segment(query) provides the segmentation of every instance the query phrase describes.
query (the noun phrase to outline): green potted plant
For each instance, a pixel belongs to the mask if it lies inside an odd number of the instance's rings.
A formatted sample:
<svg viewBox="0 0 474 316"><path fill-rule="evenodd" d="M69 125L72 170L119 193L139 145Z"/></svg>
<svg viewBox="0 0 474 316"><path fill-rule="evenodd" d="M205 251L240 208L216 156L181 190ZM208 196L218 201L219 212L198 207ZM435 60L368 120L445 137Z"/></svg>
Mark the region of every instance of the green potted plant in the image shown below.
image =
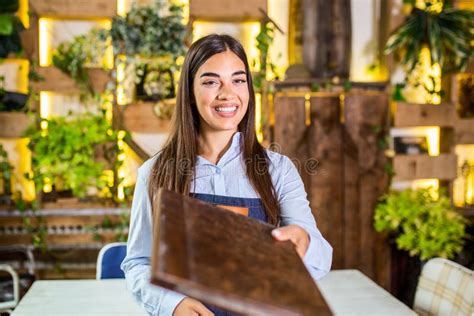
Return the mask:
<svg viewBox="0 0 474 316"><path fill-rule="evenodd" d="M19 8L19 0L2 0L0 3L0 59L7 58L10 53L20 54L22 51L22 46L21 42L20 33L25 29L21 21L16 14Z"/></svg>
<svg viewBox="0 0 474 316"><path fill-rule="evenodd" d="M458 72L465 68L473 54L473 49L474 11L458 9L451 7L448 3L444 3L440 11L435 3L427 2L425 9L421 9L415 6L415 0L405 2L412 3L412 11L406 19L391 35L386 44L385 51L386 55L395 52L399 58L402 64L408 67L409 71L413 70L419 61L420 57L420 53L423 47L428 47L430 52L432 64L438 63L444 72Z"/></svg>
<svg viewBox="0 0 474 316"><path fill-rule="evenodd" d="M417 256L423 261L436 257L441 257L451 259L462 250L466 233L466 222L462 215L454 210L448 197L441 191L437 199L433 197L432 189L409 189L399 192L393 191L384 196L376 208L374 218L374 226L377 232L385 232L394 239L398 249L407 251L410 256Z"/></svg>
<svg viewBox="0 0 474 316"><path fill-rule="evenodd" d="M178 58L183 57L186 49L185 43L186 27L183 23L182 7L163 0L156 0L152 5L146 6L133 5L131 10L124 17L118 16L113 19L110 33L112 40L115 56L122 55L126 56L127 62L135 65L136 98L140 100L150 100L157 101L167 98L175 98L175 74L179 69L177 62ZM160 83L158 88L156 81Z"/></svg>
<svg viewBox="0 0 474 316"><path fill-rule="evenodd" d="M410 189L398 192L392 191L382 197L380 202L376 207L374 218L375 231L382 232L388 236L388 240L397 248L392 250L392 257L391 261L392 273L397 276L393 285L393 293L408 306L412 306L419 277L424 263L429 259L435 257L453 258L462 250L466 234L466 220L453 209L449 199L443 192L439 192L439 198L433 197L433 189Z"/></svg>
<svg viewBox="0 0 474 316"><path fill-rule="evenodd" d="M27 147L32 151L32 173L27 177L34 181L37 192L42 192L46 185L53 187L53 198L62 195L57 192L66 192L65 197L72 195L78 197L84 197L107 188L107 181L103 176L105 164L96 160L95 155L96 150L108 143L116 143L117 137L117 132L112 130L110 125L102 115L97 115L87 113L69 117L56 117L42 120L48 125L47 130L30 128L25 135L31 139ZM117 147L113 145L112 150Z"/></svg>

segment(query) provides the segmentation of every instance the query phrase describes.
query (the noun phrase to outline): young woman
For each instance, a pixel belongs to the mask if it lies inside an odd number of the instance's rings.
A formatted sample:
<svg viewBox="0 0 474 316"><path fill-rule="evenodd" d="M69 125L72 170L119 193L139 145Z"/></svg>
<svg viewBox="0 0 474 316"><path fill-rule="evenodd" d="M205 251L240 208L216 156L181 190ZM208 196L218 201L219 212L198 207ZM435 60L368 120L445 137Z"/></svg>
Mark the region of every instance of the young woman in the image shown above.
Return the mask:
<svg viewBox="0 0 474 316"><path fill-rule="evenodd" d="M181 294L149 285L150 271L150 257L152 244L152 211L150 202L160 187L193 196L198 199L230 208L240 213L277 226L272 234L276 240L291 240L313 279L319 279L330 270L333 249L319 233L307 199L303 184L297 170L289 158L264 149L255 137L255 99L251 75L245 53L240 43L230 36L213 34L196 41L190 48L186 56L180 78L176 109L173 118L173 127L167 142L159 153L140 167L132 206L127 255L122 264L128 287L136 298L151 315L208 315L225 313Z"/></svg>

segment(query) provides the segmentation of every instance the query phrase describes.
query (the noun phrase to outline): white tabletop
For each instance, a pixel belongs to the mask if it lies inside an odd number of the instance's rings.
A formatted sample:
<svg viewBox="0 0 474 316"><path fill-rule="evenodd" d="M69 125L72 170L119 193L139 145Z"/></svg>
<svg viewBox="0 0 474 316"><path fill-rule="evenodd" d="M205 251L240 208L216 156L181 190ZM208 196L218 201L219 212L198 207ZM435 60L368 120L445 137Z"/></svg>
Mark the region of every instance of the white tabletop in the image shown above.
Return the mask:
<svg viewBox="0 0 474 316"><path fill-rule="evenodd" d="M125 281L121 280L70 280L36 281L15 310L12 315L16 316L49 315L54 316L65 315L88 315L92 316L107 315L146 315L145 311L135 303L125 288ZM329 305L335 315L414 315L416 314L394 297L360 272L356 270L336 270L330 272L325 278L318 282L318 286Z"/></svg>
<svg viewBox="0 0 474 316"><path fill-rule="evenodd" d="M126 289L124 279L114 279L112 280L58 280L36 281L29 290L12 314L16 316L51 315L51 316L68 315L74 316L83 315L93 316L116 315L144 316L146 313L139 305L135 303Z"/></svg>
<svg viewBox="0 0 474 316"><path fill-rule="evenodd" d="M335 315L365 315L382 315L386 316L391 315L416 315L416 313L410 309L384 289L378 285L369 278L357 270L334 270L317 283L322 294Z"/></svg>

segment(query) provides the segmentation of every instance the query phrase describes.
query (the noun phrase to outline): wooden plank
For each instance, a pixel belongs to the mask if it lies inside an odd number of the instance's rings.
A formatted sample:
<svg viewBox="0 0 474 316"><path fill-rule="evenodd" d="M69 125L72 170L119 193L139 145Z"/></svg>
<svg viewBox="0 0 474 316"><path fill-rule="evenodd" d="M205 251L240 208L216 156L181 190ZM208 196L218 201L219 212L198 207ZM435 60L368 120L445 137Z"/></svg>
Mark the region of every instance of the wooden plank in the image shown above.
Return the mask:
<svg viewBox="0 0 474 316"><path fill-rule="evenodd" d="M439 156L417 155L398 155L393 158L393 166L396 174L394 178L394 181L425 179L454 180L457 176L457 156L454 154L440 154Z"/></svg>
<svg viewBox="0 0 474 316"><path fill-rule="evenodd" d="M350 164L348 172L344 171L344 189L346 193L344 197L344 221L345 225L344 232L344 251L350 254L350 264L354 264L367 275L386 289L390 288L390 248L388 244L375 230L373 226L373 219L375 207L380 197L388 190L389 182L389 177L384 168L388 161L383 149L379 145L379 141L384 138L387 130L389 115L389 97L387 93L380 92L376 93L352 93L345 94L344 113L345 127L344 142L348 143L344 148L349 151L344 153L345 167ZM345 268L350 268L348 261ZM352 248L356 248L355 252Z"/></svg>
<svg viewBox="0 0 474 316"><path fill-rule="evenodd" d="M446 103L437 105L427 104L415 104L399 102L396 105L396 109L394 115L394 127L432 126L437 126L448 127L454 125L456 114L456 110L454 105Z"/></svg>
<svg viewBox="0 0 474 316"><path fill-rule="evenodd" d="M0 138L18 138L23 137L23 135L28 126L34 123L33 117L21 112L0 112Z"/></svg>
<svg viewBox="0 0 474 316"><path fill-rule="evenodd" d="M24 52L29 60L33 60L38 61L39 59L39 28L38 19L36 16L30 15L29 20L30 25L28 29L20 33L21 40Z"/></svg>
<svg viewBox="0 0 474 316"><path fill-rule="evenodd" d="M79 93L80 91L73 79L55 67L38 67L37 70L38 74L45 78L45 81L33 82L32 85L34 91L50 91L60 93ZM89 68L88 72L94 91L101 92L105 90L107 84L111 79L109 73L100 68Z"/></svg>
<svg viewBox="0 0 474 316"><path fill-rule="evenodd" d="M189 3L190 17L195 20L218 21L234 22L239 21L249 21L262 20L264 16L262 14L259 10L260 8L267 12L267 0L227 0L224 5L221 0L190 0Z"/></svg>
<svg viewBox="0 0 474 316"><path fill-rule="evenodd" d="M123 112L123 125L127 130L131 132L146 133L166 133L170 132L171 124L170 120L160 119L155 113L154 109L155 103L147 102L139 102L134 104L130 104L126 106Z"/></svg>
<svg viewBox="0 0 474 316"><path fill-rule="evenodd" d="M117 15L117 0L36 0L32 1L29 1L30 10L41 17L66 18L93 19L96 18L111 18Z"/></svg>
<svg viewBox="0 0 474 316"><path fill-rule="evenodd" d="M193 297L206 303L240 314L317 315L330 315L331 312L313 280L290 242L276 242L270 234L274 226L225 210L204 202L166 190L160 190L153 204L154 220L154 243L152 257L152 271L151 282Z"/></svg>
<svg viewBox="0 0 474 316"><path fill-rule="evenodd" d="M82 245L100 242L105 243L109 243L117 241L116 232L110 231L106 232L98 233L98 240L93 239L96 235L92 233L66 234L48 234L46 240L46 245ZM31 234L0 234L0 246L17 245L31 245Z"/></svg>
<svg viewBox="0 0 474 316"><path fill-rule="evenodd" d="M474 118L468 119L462 119L458 118L456 121L455 128L455 134L456 144L474 144Z"/></svg>
<svg viewBox="0 0 474 316"><path fill-rule="evenodd" d="M339 93L322 97L313 97L310 99L311 107L311 125L308 132L308 138L310 141L309 152L309 156L316 164L316 168L302 167L302 172L307 173L310 179L309 199L311 204L312 210L318 222L318 227L323 235L333 247L333 263L332 268L337 269L343 268L344 261L343 240L343 232L344 228L343 215L343 182L342 147L342 126L340 120L340 102Z"/></svg>
<svg viewBox="0 0 474 316"><path fill-rule="evenodd" d="M305 124L306 119L305 100L304 95L298 97L276 96L274 100L274 116L275 120L274 131L274 137L272 145L272 149L287 156L293 160L301 175L308 193L310 186L310 181L306 173L303 173L301 162L307 161L308 155L307 127Z"/></svg>
<svg viewBox="0 0 474 316"><path fill-rule="evenodd" d="M303 0L302 3L304 14L302 35L303 49L302 53L303 57L303 63L310 72L313 77L326 78L332 78L336 76L343 79L349 78L351 50L351 0L339 0L325 1Z"/></svg>
<svg viewBox="0 0 474 316"><path fill-rule="evenodd" d="M41 220L43 225L47 227L86 227L101 226L104 222L106 220L110 221L112 224L120 222L120 215L90 215L76 216L70 215L72 216L41 216ZM0 227L23 227L23 217L15 216L2 216L0 219ZM37 217L29 217L32 225L36 225L37 221L38 221Z"/></svg>

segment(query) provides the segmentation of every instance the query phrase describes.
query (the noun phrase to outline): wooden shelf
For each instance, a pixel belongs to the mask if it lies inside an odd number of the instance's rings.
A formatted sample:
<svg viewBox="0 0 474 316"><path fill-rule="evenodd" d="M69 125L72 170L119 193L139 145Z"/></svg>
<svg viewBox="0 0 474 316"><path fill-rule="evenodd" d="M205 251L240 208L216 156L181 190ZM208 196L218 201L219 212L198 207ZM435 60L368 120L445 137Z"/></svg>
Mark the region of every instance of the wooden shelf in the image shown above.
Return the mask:
<svg viewBox="0 0 474 316"><path fill-rule="evenodd" d="M25 113L19 112L0 112L0 138L19 138L23 137L23 134L29 125L33 124L34 121L32 117L29 116Z"/></svg>
<svg viewBox="0 0 474 316"><path fill-rule="evenodd" d="M75 216L71 215L67 216L58 216L60 215L52 216L46 216L42 217L42 224L48 227L68 227L75 228L79 227L96 226L101 226L106 218L112 223L117 223L120 219L120 215L112 215L102 214L100 215L81 215ZM23 217L15 216L11 216L9 217L1 217L0 227L23 227ZM32 225L36 225L37 221L37 217L31 217L31 221Z"/></svg>
<svg viewBox="0 0 474 316"><path fill-rule="evenodd" d="M456 144L474 144L474 118L464 119L460 119L458 118L455 123L455 134Z"/></svg>
<svg viewBox="0 0 474 316"><path fill-rule="evenodd" d="M155 114L154 109L155 103L149 102L137 102L139 103L130 104L125 107L123 115L123 124L126 129L131 132L146 133L166 133L170 131L171 122L168 120L161 119Z"/></svg>
<svg viewBox="0 0 474 316"><path fill-rule="evenodd" d="M260 8L267 12L267 0L226 0L224 6L222 0L189 0L190 19L194 20L217 21L235 22L248 21L259 21L263 19L263 16L259 9Z"/></svg>
<svg viewBox="0 0 474 316"><path fill-rule="evenodd" d="M80 91L73 79L71 78L56 67L37 67L37 73L46 79L44 81L34 82L32 84L34 91L48 91L60 93L79 93ZM104 91L108 82L111 80L109 73L100 68L91 68L87 70L95 92L99 92Z"/></svg>
<svg viewBox="0 0 474 316"><path fill-rule="evenodd" d="M99 242L106 243L116 242L116 231L107 231L96 234L89 232L66 234L48 234L46 238L46 245L68 245L72 246L88 244ZM17 245L31 245L31 234L25 233L21 234L0 234L0 246ZM99 240L95 240L96 235Z"/></svg>
<svg viewBox="0 0 474 316"><path fill-rule="evenodd" d="M90 19L107 18L111 18L117 15L117 0L35 0L29 2L30 10L41 17L64 18Z"/></svg>
<svg viewBox="0 0 474 316"><path fill-rule="evenodd" d="M405 127L428 126L434 126L449 127L454 125L456 114L455 105L446 103L437 105L429 104L416 104L397 102L394 117L394 127Z"/></svg>
<svg viewBox="0 0 474 316"><path fill-rule="evenodd" d="M457 176L457 156L454 154L440 154L439 156L417 155L398 155L393 158L393 165L395 173L394 181L400 181L424 179L454 180Z"/></svg>

